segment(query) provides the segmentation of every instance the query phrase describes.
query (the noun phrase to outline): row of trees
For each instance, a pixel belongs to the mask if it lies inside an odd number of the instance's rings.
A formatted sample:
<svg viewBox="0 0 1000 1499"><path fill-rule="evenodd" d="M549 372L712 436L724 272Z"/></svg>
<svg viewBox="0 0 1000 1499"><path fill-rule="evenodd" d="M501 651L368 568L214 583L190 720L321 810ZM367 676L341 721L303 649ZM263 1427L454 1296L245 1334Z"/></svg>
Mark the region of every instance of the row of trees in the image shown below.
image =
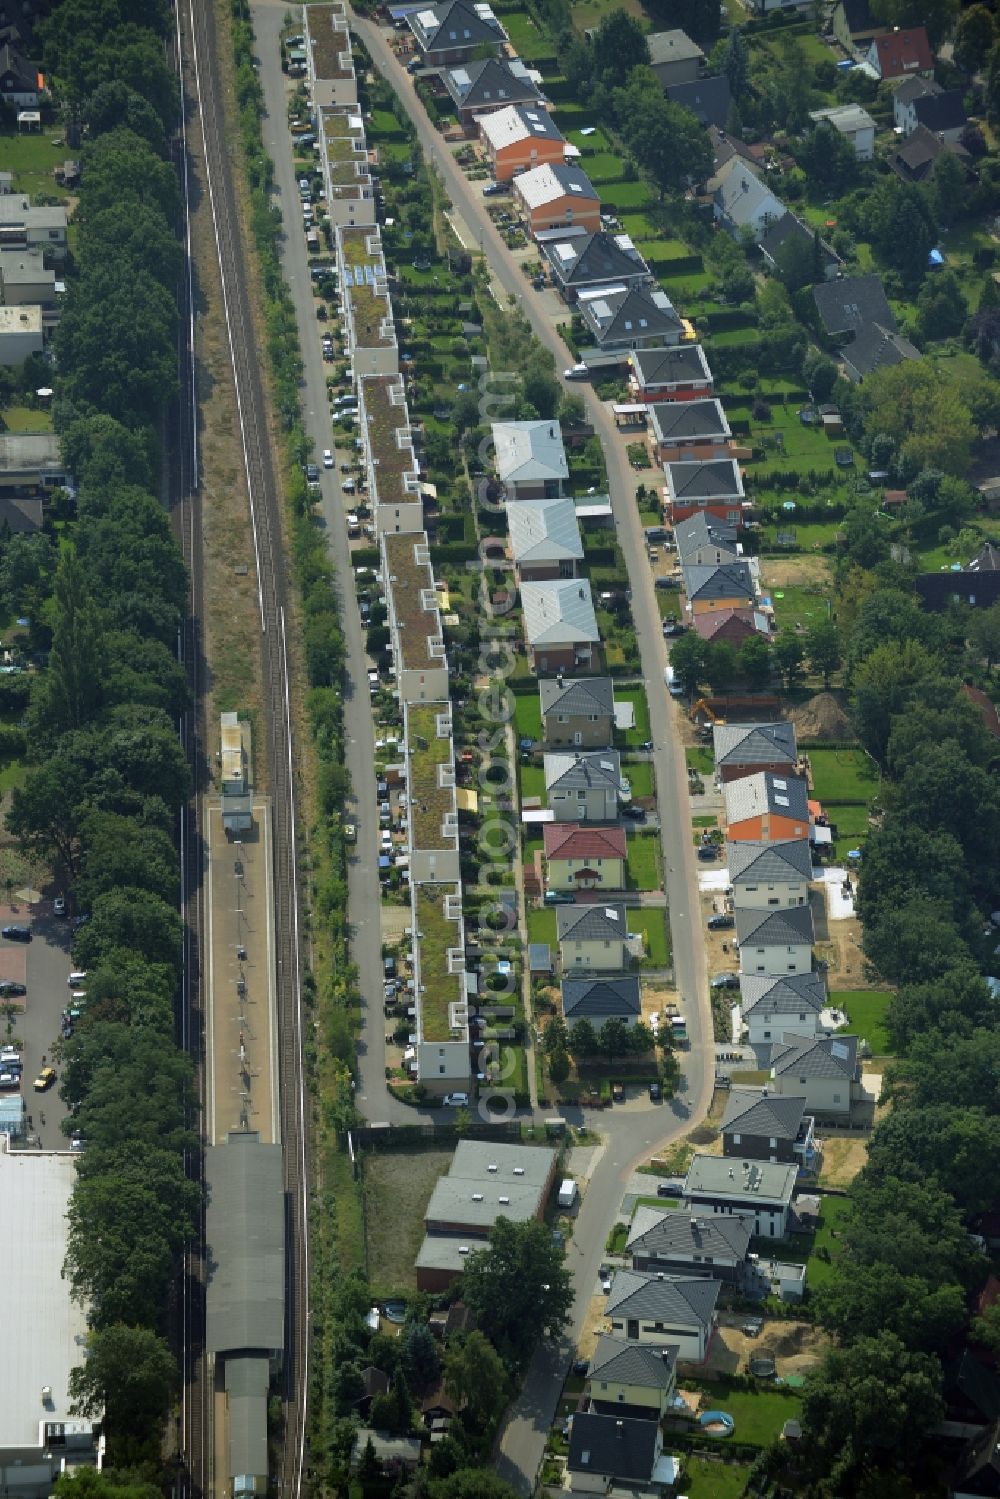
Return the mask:
<svg viewBox="0 0 1000 1499"><path fill-rule="evenodd" d="M853 715L863 743L882 768L882 821L866 842L858 899L867 958L881 978L896 988L887 1016L896 1061L885 1078L892 1109L873 1132L866 1165L851 1188L849 1212L827 1282L815 1294L816 1317L839 1341L805 1391L803 1409L808 1494L840 1494L923 1474L929 1455L924 1439L944 1413L941 1354L969 1338L995 1347L997 1330L988 1317L970 1323L969 1307L989 1268L968 1231L1000 1192L1000 1094L997 1087L999 1005L982 975L996 940L984 938L984 914L995 908L1000 888L993 852L1000 827L1000 797L992 770L996 745L967 697L956 669L1000 651L1000 619L922 613L907 571L884 554L855 546L840 564L841 610Z"/></svg>
<svg viewBox="0 0 1000 1499"><path fill-rule="evenodd" d="M50 531L7 539L0 564L10 602L31 615L34 645L48 656L47 668L34 677L27 712L32 767L14 795L7 825L23 844L62 871L86 920L74 935L74 964L88 971L87 1004L73 1036L61 1044L61 1088L72 1128L85 1142L71 1201L66 1272L73 1294L88 1305L91 1330L86 1360L72 1375L71 1392L81 1413L104 1413L113 1463L158 1462L161 1423L178 1380L166 1324L181 1252L194 1227L200 1189L187 1177L184 1153L197 1147L192 1065L174 1041L182 933L178 910L177 814L189 791L189 774L174 726L186 705L185 678L172 653L188 590L185 568L156 491L159 419L176 386L177 182L164 150L177 116L177 90L164 47L171 30L168 5L141 0L60 0L41 27L44 56L74 137L87 127L75 263L55 344L58 370L55 414L68 466L79 480L76 523L58 544Z"/></svg>

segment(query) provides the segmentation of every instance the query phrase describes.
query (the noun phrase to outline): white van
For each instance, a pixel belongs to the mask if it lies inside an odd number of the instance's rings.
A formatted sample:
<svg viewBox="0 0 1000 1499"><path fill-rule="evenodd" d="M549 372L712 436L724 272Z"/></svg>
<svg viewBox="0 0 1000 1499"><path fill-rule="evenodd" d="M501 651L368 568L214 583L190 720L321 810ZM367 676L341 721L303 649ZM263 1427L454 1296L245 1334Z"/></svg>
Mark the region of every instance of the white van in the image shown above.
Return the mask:
<svg viewBox="0 0 1000 1499"><path fill-rule="evenodd" d="M87 971L74 971L69 974L67 982L69 987L72 989L78 988L87 978Z"/></svg>
<svg viewBox="0 0 1000 1499"><path fill-rule="evenodd" d="M664 670L664 681L670 695L678 698L684 696L684 690L677 678L674 668L668 665Z"/></svg>
<svg viewBox="0 0 1000 1499"><path fill-rule="evenodd" d="M557 1202L561 1208L572 1208L577 1198L577 1185L574 1179L568 1178L563 1180L558 1191Z"/></svg>

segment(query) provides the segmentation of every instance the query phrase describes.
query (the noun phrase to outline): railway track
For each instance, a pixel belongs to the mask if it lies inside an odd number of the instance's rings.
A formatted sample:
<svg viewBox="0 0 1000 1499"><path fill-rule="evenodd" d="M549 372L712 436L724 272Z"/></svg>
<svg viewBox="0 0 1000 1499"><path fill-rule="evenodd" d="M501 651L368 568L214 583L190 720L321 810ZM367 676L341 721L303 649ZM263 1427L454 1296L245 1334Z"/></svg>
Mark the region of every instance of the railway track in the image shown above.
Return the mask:
<svg viewBox="0 0 1000 1499"><path fill-rule="evenodd" d="M299 1499L304 1473L308 1376L309 1282L307 1128L302 1043L301 958L298 905L294 762L286 623L287 584L282 547L280 508L261 372L262 360L247 289L246 262L226 132L222 70L212 0L177 0L178 43L190 87L191 129L200 139L220 276L252 526L257 580L266 735L273 828L276 978L281 1123L286 1209L286 1325L284 1375L284 1434L279 1471L272 1475L285 1499ZM189 1265L185 1317L185 1395L182 1437L192 1493L207 1493L211 1484L208 1408L211 1398L198 1352L201 1343L200 1278ZM190 382L181 418L179 443L191 493L181 524L186 561L191 569L194 617L182 646L196 674L199 654L197 631L201 585L194 362L181 356L182 377ZM184 835L185 892L195 891L200 865L196 816ZM191 1019L187 1041L196 1060L202 1054L196 1003L184 1008ZM191 728L196 773L205 766L196 719ZM197 941L197 922L189 919L193 945Z"/></svg>

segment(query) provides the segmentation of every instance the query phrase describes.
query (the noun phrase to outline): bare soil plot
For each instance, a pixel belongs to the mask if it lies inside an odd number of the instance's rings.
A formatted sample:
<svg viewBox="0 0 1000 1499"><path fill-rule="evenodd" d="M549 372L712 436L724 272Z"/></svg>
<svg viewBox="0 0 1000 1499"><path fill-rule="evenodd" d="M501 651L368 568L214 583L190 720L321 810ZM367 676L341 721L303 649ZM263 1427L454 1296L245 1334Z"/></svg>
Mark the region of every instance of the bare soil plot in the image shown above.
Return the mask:
<svg viewBox="0 0 1000 1499"><path fill-rule="evenodd" d="M424 1234L424 1214L436 1182L450 1168L453 1150L418 1150L374 1152L364 1157L363 1174L368 1269L373 1290L380 1294L416 1290L415 1262Z"/></svg>
<svg viewBox="0 0 1000 1499"><path fill-rule="evenodd" d="M786 716L795 726L799 744L817 740L848 742L855 740L854 730L845 708L843 694L831 692L821 692L802 704L795 706L789 705Z"/></svg>
<svg viewBox="0 0 1000 1499"><path fill-rule="evenodd" d="M765 1322L763 1332L756 1338L747 1337L740 1329L747 1315L721 1313L706 1365L699 1369L700 1374L733 1374L747 1371L748 1359L752 1356L766 1355L775 1358L777 1374L783 1378L791 1374L806 1374L818 1364L833 1340L811 1324L797 1321Z"/></svg>
<svg viewBox="0 0 1000 1499"><path fill-rule="evenodd" d="M818 1176L819 1186L827 1187L847 1188L865 1164L867 1159L867 1141L853 1138L823 1138L822 1143L822 1168Z"/></svg>

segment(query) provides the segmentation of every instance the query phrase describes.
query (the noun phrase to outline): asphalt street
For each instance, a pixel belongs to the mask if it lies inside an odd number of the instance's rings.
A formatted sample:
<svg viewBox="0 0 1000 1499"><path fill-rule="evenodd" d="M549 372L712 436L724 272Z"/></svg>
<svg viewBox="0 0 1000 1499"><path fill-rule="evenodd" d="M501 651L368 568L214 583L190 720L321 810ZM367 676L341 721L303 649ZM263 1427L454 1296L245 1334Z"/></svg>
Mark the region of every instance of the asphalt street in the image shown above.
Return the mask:
<svg viewBox="0 0 1000 1499"><path fill-rule="evenodd" d="M348 862L351 957L357 969L362 1005L362 1034L358 1049L357 1103L361 1112L372 1121L414 1122L415 1110L392 1099L386 1086L380 912L381 899L377 865L378 827L373 723L367 677L369 663L354 588L345 518L347 508L339 481L339 461L348 455L335 454L336 468L320 471L321 511L338 579L346 651L344 705L346 739L345 760L353 797L343 816L357 826L357 841ZM275 168L275 183L286 226L281 255L299 323L304 374L303 404L306 428L318 455L334 446L321 348L323 325L317 321L304 234L300 230L300 202L286 121L287 80L280 67L279 37L288 6L264 2L251 7L265 103L264 137Z"/></svg>
<svg viewBox="0 0 1000 1499"><path fill-rule="evenodd" d="M10 919L22 925L29 915L33 939L26 947L26 1006L24 1012L13 1012L11 1036L21 1041L23 1066L21 1089L30 1123L28 1129L29 1138L43 1149L66 1150L69 1142L59 1126L67 1113L59 1095L58 1081L43 1093L35 1093L32 1083L44 1064L55 1065L58 1074L61 1065L52 1050L60 1034L61 1012L71 1001L67 980L71 967L72 927L70 921L53 916L51 900L46 899L29 908L25 905ZM8 1025L3 1020L1 1041L8 1043Z"/></svg>
<svg viewBox="0 0 1000 1499"><path fill-rule="evenodd" d="M689 1128L708 1110L714 1073L714 1051L694 848L691 838L685 757L675 721L678 710L663 686L668 657L635 496L636 481L609 409L583 384L576 385L605 452L617 536L627 564L632 590L632 610L647 689L676 984L685 1004L691 1048L682 1054L683 1074L678 1096L663 1106L651 1105L645 1096L583 1121L604 1135L607 1143L584 1197L567 1258L576 1293L572 1325L563 1340L541 1346L498 1438L497 1470L522 1493L532 1492L568 1363L595 1287L608 1231L635 1166ZM567 350L490 220L478 185L469 183L424 112L404 67L394 57L385 32L371 22L355 17L354 24L378 69L393 86L414 123L425 155L437 168L454 205L482 247L496 283L518 300L540 341L553 352L559 370L566 365Z"/></svg>

